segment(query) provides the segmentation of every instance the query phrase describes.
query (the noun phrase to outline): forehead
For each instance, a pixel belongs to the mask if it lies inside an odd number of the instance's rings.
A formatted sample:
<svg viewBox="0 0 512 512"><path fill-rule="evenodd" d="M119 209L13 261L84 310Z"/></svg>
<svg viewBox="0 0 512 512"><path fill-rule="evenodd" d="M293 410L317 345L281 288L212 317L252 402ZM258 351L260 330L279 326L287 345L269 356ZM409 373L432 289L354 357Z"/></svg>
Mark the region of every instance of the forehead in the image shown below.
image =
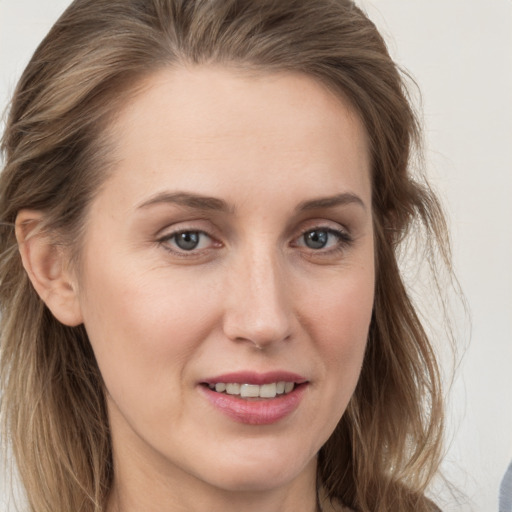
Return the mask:
<svg viewBox="0 0 512 512"><path fill-rule="evenodd" d="M219 184L219 179L232 188L243 179L249 188L262 180L271 180L276 190L289 190L292 185L303 186L308 195L325 194L326 189L344 187L369 190L369 152L366 132L359 117L348 102L308 76L297 73L257 73L216 66L196 66L162 70L147 79L140 93L127 104L111 127L118 161L117 167L126 178L129 174L133 186L140 194L158 187L161 180L169 176L169 185L207 194L212 183Z"/></svg>

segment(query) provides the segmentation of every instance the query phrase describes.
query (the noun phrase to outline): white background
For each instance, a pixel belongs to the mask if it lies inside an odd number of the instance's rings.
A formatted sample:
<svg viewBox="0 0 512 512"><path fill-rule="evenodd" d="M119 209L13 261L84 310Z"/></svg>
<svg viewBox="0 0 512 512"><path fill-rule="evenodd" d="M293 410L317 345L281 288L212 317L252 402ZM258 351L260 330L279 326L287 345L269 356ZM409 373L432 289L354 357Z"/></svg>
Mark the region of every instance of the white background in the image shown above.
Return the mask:
<svg viewBox="0 0 512 512"><path fill-rule="evenodd" d="M468 331L462 326L460 344L468 346L452 391L450 411L452 440L447 454L445 467L446 475L464 495L455 502L445 495L445 511L493 512L498 510L498 492L500 480L512 455L512 124L512 0L360 0L362 4L384 35L394 58L414 76L422 91L426 133L428 170L447 207L453 236L455 267L470 306L473 326L470 341ZM18 77L38 43L69 2L65 0L0 0L0 109L5 107Z"/></svg>

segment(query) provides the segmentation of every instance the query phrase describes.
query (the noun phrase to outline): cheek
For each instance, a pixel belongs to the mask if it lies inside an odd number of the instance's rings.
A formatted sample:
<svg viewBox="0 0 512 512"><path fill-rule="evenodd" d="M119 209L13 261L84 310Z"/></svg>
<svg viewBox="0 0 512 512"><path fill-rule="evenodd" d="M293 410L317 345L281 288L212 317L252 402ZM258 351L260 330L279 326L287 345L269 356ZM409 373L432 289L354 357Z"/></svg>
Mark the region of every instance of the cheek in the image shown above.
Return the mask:
<svg viewBox="0 0 512 512"><path fill-rule="evenodd" d="M334 401L338 403L341 416L356 386L360 373L364 357L373 308L374 296L374 280L373 263L357 269L351 269L335 279L331 279L322 289L322 293L315 294L309 301L309 306L304 305L303 310L308 311L306 328L316 343L321 366Z"/></svg>
<svg viewBox="0 0 512 512"><path fill-rule="evenodd" d="M316 362L318 384L322 398L310 420L313 451L319 449L331 435L342 417L355 390L361 372L372 314L374 293L373 265L359 272L345 272L341 275L335 276L321 287L323 293L316 293L303 303L302 309L305 313L302 319L304 328L314 342L314 351L309 359Z"/></svg>
<svg viewBox="0 0 512 512"><path fill-rule="evenodd" d="M324 340L333 352L355 349L366 341L367 335L372 314L374 298L374 279L373 266L361 268L357 271L349 272L337 279L333 279L328 285L323 287L322 292L311 298L310 305L311 312L310 319L313 328L321 330L323 334L314 337Z"/></svg>
<svg viewBox="0 0 512 512"><path fill-rule="evenodd" d="M214 294L207 293L200 285L200 281L174 275L172 280L163 277L161 272L137 272L135 268L124 268L104 261L102 265L91 265L87 272L88 282L84 283L87 293L82 302L84 322L108 391L113 397L124 396L138 397L142 400L149 399L146 393L160 393L164 382L175 380L178 386L187 367L187 361L210 330L215 316Z"/></svg>
<svg viewBox="0 0 512 512"><path fill-rule="evenodd" d="M339 303L338 307L332 307L330 311L331 316L330 329L324 339L326 340L323 349L325 353L326 371L331 374L332 381L336 385L340 385L344 391L342 401L347 402L354 390L361 371L368 335L369 326L371 318L372 301L362 301L358 303L349 300Z"/></svg>

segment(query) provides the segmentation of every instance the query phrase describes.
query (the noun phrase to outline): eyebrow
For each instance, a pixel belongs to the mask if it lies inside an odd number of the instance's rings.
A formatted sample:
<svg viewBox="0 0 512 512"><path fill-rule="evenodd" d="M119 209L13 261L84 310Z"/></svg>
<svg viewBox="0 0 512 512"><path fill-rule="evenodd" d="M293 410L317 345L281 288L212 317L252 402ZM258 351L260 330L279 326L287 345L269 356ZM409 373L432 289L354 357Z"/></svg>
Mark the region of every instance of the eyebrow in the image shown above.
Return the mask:
<svg viewBox="0 0 512 512"><path fill-rule="evenodd" d="M366 212L367 208L363 200L358 196L352 193L342 193L342 194L304 201L299 204L296 209L298 211L305 211L317 209L331 208L339 206L343 206L353 204L360 205Z"/></svg>
<svg viewBox="0 0 512 512"><path fill-rule="evenodd" d="M226 213L232 212L233 208L228 205L224 200L218 198L183 192L170 193L168 192L162 192L152 197L148 200L142 203L138 208L143 209L158 204L166 203L175 204L193 209L227 212Z"/></svg>
<svg viewBox="0 0 512 512"><path fill-rule="evenodd" d="M226 213L233 213L235 208L231 206L225 201L219 198L184 192L179 192L173 193L167 192L163 192L157 194L138 206L139 209L144 209L156 204L169 203L187 207L192 209L196 209L210 211L218 211ZM297 211L305 211L319 209L331 208L353 204L359 205L366 211L366 205L360 197L352 193L342 193L342 194L314 199L301 202L295 209Z"/></svg>

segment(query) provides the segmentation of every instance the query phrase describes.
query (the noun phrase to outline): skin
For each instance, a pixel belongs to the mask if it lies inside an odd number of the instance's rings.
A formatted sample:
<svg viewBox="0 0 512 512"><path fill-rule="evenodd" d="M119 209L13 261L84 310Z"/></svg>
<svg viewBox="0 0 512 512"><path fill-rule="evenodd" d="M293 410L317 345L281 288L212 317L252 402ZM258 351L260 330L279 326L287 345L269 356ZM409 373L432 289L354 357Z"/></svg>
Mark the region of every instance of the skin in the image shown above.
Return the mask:
<svg viewBox="0 0 512 512"><path fill-rule="evenodd" d="M128 512L315 511L317 452L329 437L346 408L360 374L373 305L374 289L374 258L369 151L365 129L350 105L310 78L299 74L254 75L217 66L163 70L148 79L144 91L128 104L110 129L116 143L117 165L89 208L79 272L66 289L76 297L73 323L84 322L107 388L116 476L108 510ZM285 370L303 375L309 382L297 410L271 425L248 425L233 421L206 400L200 383L207 377L240 370L259 372ZM168 201L170 194L192 194L223 200L223 209L214 201L200 207ZM173 236L177 231L202 232L197 250L181 250ZM327 246L311 249L303 235L319 229L327 236ZM345 201L302 208L305 202L342 195Z"/></svg>

